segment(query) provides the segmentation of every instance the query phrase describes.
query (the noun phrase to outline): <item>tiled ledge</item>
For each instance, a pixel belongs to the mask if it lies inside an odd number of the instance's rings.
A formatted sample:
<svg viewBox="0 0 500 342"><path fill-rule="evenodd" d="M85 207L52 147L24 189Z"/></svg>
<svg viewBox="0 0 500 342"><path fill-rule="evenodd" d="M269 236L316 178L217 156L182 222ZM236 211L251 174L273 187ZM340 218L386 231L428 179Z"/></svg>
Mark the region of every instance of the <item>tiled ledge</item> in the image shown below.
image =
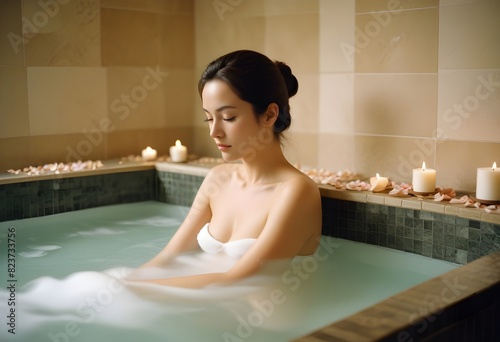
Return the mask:
<svg viewBox="0 0 500 342"><path fill-rule="evenodd" d="M209 172L212 165L206 165L202 166L194 164L186 163L157 162L155 165L156 170L162 172L179 173L184 174L201 177L205 177Z"/></svg>
<svg viewBox="0 0 500 342"><path fill-rule="evenodd" d="M59 173L51 172L39 175L26 175L25 173L15 174L7 172L0 172L0 185L9 184L31 182L35 181L54 180L69 178L101 175L117 173L138 171L153 170L155 166L155 162L121 162L117 159L115 160L108 160L104 162L102 167L98 168L79 171L75 171Z"/></svg>
<svg viewBox="0 0 500 342"><path fill-rule="evenodd" d="M500 214L488 213L482 209L464 207L464 204L451 204L445 201L441 202L436 202L430 199L420 199L414 196L402 197L391 196L387 194L373 193L369 191L362 191L340 190L324 185L318 185L322 196L325 197L355 202L377 204L410 209L426 211L430 212L457 216L458 217L491 223L500 224Z"/></svg>

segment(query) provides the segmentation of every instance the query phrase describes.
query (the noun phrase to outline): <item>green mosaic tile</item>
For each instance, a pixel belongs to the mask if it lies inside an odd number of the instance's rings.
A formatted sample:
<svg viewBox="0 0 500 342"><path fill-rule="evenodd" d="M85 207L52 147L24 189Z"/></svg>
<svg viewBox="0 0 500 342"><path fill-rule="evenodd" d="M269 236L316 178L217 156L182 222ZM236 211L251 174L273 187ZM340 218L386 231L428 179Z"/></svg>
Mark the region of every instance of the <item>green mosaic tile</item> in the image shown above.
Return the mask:
<svg viewBox="0 0 500 342"><path fill-rule="evenodd" d="M348 217L348 222L338 218L332 218L331 224L350 228L348 238L369 243L381 245L386 244L387 247L463 264L478 256L487 254L500 249L499 243L495 244L500 233L500 227L497 225L461 218L455 216L410 209L392 207L370 203L363 206L344 204L342 200L333 199L324 201L329 204L324 206L322 210L329 210L335 207L338 213L339 208L349 208ZM358 211L353 215L351 210L355 207L362 208L367 211ZM372 232L377 232L377 237L368 234ZM370 223L376 220L379 223L375 226ZM348 235L338 230L338 238L342 234ZM361 222L366 218L367 223Z"/></svg>

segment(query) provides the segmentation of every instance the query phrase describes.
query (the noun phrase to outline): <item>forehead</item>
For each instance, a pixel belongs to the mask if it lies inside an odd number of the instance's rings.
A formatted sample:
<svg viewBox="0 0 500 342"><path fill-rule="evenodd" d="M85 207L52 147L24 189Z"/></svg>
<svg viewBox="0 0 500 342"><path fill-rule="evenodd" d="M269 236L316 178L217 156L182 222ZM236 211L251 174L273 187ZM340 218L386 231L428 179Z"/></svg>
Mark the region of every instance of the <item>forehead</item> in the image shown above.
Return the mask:
<svg viewBox="0 0 500 342"><path fill-rule="evenodd" d="M202 101L204 105L208 105L213 103L217 103L222 101L226 102L228 101L235 102L242 101L231 88L228 84L223 81L219 80L213 80L206 83L203 89L202 94Z"/></svg>

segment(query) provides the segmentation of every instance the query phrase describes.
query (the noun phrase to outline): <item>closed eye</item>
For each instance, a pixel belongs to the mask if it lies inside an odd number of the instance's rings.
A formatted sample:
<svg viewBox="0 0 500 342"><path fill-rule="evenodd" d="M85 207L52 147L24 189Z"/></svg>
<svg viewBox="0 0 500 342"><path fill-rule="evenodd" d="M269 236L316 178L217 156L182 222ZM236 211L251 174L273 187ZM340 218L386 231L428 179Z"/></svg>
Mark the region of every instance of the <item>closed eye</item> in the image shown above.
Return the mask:
<svg viewBox="0 0 500 342"><path fill-rule="evenodd" d="M209 122L214 120L212 119L207 118L203 120L205 122Z"/></svg>
<svg viewBox="0 0 500 342"><path fill-rule="evenodd" d="M223 118L224 121L226 121L230 122L235 120L235 119L234 115L233 117L227 118Z"/></svg>

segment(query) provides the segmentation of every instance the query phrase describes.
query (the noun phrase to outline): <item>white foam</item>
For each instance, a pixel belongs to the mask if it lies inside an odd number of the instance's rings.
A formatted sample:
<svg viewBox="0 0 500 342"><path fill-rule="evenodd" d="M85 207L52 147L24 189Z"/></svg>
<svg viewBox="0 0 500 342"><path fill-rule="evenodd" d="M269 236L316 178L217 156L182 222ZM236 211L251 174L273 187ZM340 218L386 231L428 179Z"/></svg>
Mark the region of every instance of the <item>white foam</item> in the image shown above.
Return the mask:
<svg viewBox="0 0 500 342"><path fill-rule="evenodd" d="M125 231L109 229L110 228L98 228L91 230L79 231L79 232L68 235L68 237L76 237L80 236L89 237L100 236L113 235L117 235L125 233Z"/></svg>
<svg viewBox="0 0 500 342"><path fill-rule="evenodd" d="M45 245L41 246L29 246L27 247L34 250L43 251L49 251L56 250L61 248L61 246L53 245Z"/></svg>
<svg viewBox="0 0 500 342"><path fill-rule="evenodd" d="M46 251L40 250L38 250L36 251L20 252L19 255L26 258L36 258L44 256L48 254Z"/></svg>
<svg viewBox="0 0 500 342"><path fill-rule="evenodd" d="M135 220L123 221L117 221L117 224L135 226L142 227L154 226L157 227L178 226L182 223L178 219L161 216L153 216L146 219Z"/></svg>
<svg viewBox="0 0 500 342"><path fill-rule="evenodd" d="M22 289L18 290L17 297L18 304L17 315L22 318L22 323L15 336L24 341L36 336L60 336L69 322L81 332L76 336L72 336L71 341L101 340L103 334L112 334L114 339L122 341L138 341L147 330L147 341L184 340L222 341L224 332L237 333L235 329L241 320L266 318L261 322L257 322L261 331L291 328L302 311L301 306L294 302L288 294L282 297L288 301L279 308L274 306L266 317L258 310L271 310L268 306L271 291L275 291L284 285L276 275L263 273L236 283L225 286L214 285L201 289L186 289L133 281L129 279L165 277L212 272L221 272L232 266L235 261L223 255L216 256L198 252L183 255L166 268L146 269L138 272L126 267L109 269L102 272L76 272L62 279L45 276L30 282ZM0 301L6 303L9 293L4 289L0 289ZM244 341L262 341L262 336L256 333ZM1 329L0 338L5 335L5 329Z"/></svg>

